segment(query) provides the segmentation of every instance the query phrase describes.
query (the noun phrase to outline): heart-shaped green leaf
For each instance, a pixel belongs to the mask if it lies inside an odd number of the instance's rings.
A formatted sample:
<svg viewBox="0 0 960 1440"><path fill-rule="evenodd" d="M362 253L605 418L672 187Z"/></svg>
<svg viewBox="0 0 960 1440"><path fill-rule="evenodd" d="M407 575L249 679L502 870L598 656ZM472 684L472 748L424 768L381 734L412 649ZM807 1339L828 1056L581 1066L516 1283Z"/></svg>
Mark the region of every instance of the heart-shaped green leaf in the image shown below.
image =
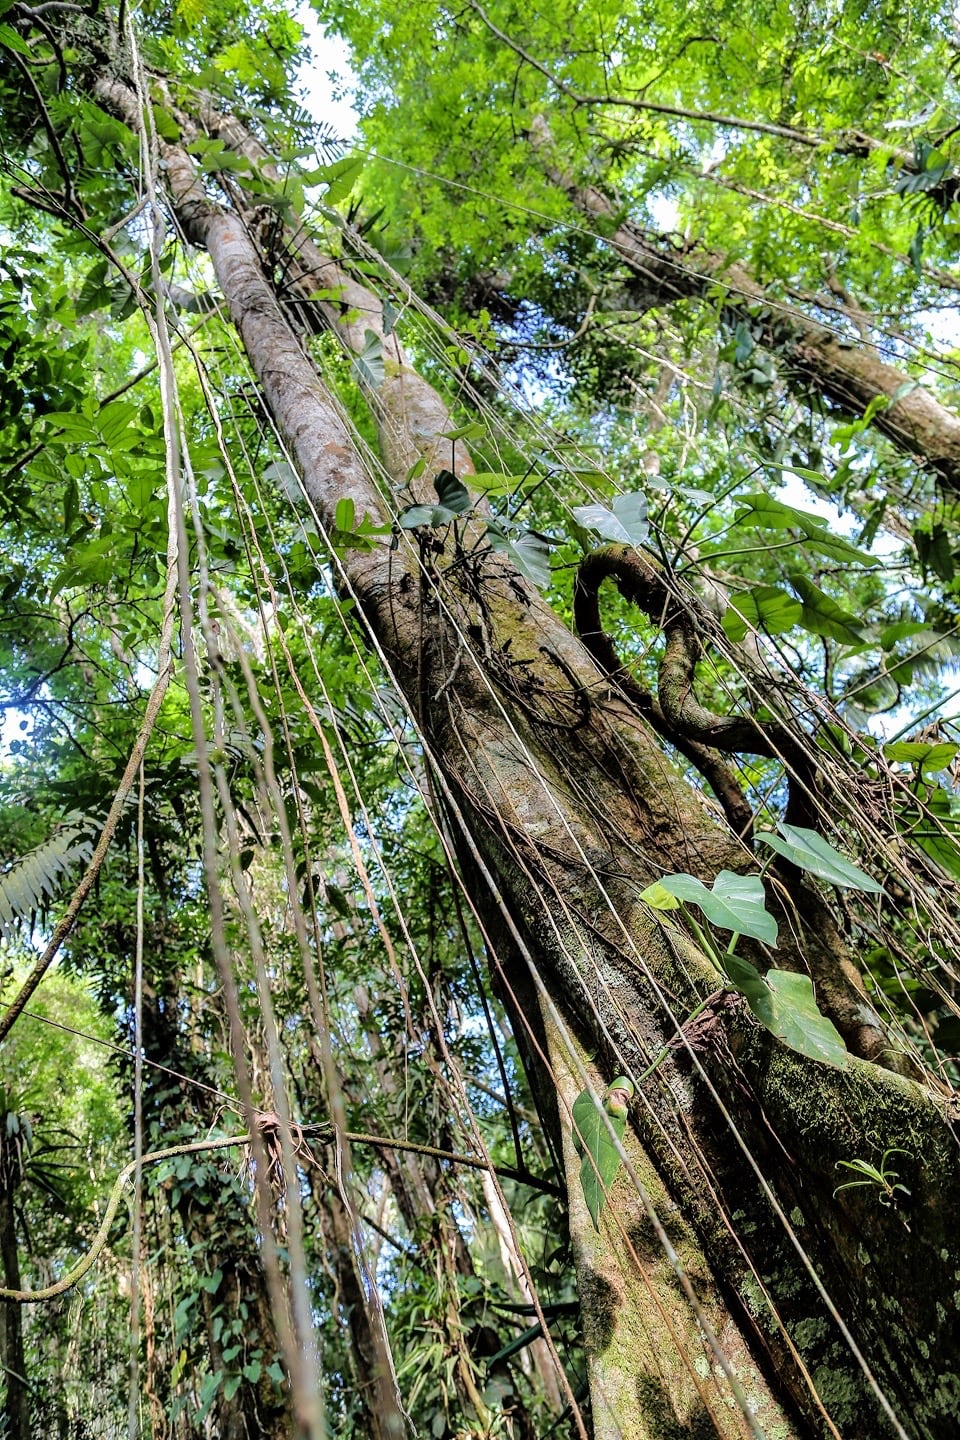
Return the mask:
<svg viewBox="0 0 960 1440"><path fill-rule="evenodd" d="M803 611L801 603L781 589L769 586L760 586L736 595L722 618L722 626L729 639L736 641L742 640L750 627L756 627L770 634L778 634L788 631L800 622Z"/></svg>
<svg viewBox="0 0 960 1440"><path fill-rule="evenodd" d="M456 514L462 514L472 507L473 501L465 485L453 472L442 468L434 479L434 485L440 504Z"/></svg>
<svg viewBox="0 0 960 1440"><path fill-rule="evenodd" d="M625 544L640 544L646 537L648 530L646 497L640 491L617 496L612 503L612 509L597 503L574 507L572 512L578 524L607 540Z"/></svg>
<svg viewBox="0 0 960 1440"><path fill-rule="evenodd" d="M525 531L517 535L511 535L498 525L492 523L487 526L487 538L492 549L507 555L520 573L541 589L550 585L549 545L541 536L531 531Z"/></svg>
<svg viewBox="0 0 960 1440"><path fill-rule="evenodd" d="M720 928L758 939L776 947L778 928L775 918L766 911L764 888L759 876L742 876L723 869L718 875L711 890L693 876L682 874L666 876L659 882L663 889L677 898L697 905L709 921Z"/></svg>
<svg viewBox="0 0 960 1440"><path fill-rule="evenodd" d="M842 1038L833 1023L818 1010L810 977L795 972L772 969L766 974L766 994L747 998L751 1009L769 1030L791 1048L812 1059L841 1067L847 1063L848 1054Z"/></svg>

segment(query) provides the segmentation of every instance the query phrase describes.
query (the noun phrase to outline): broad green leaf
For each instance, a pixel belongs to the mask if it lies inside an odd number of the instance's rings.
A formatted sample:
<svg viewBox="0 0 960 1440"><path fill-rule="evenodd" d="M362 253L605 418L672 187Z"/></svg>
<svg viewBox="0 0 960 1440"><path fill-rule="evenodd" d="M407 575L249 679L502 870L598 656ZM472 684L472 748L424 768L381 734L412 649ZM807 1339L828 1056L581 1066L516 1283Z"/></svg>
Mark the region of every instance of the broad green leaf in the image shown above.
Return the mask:
<svg viewBox="0 0 960 1440"><path fill-rule="evenodd" d="M354 500L349 497L339 499L335 508L334 524L337 531L350 532L354 529L355 513Z"/></svg>
<svg viewBox="0 0 960 1440"><path fill-rule="evenodd" d="M823 592L806 576L798 572L790 572L788 579L802 601L802 615L800 621L802 627L812 633L828 637L848 645L861 645L867 637L856 617Z"/></svg>
<svg viewBox="0 0 960 1440"><path fill-rule="evenodd" d="M794 475L822 489L830 489L830 483L828 479L822 472L796 465L782 466L782 472L783 476Z"/></svg>
<svg viewBox="0 0 960 1440"><path fill-rule="evenodd" d="M454 518L453 512L447 511L444 507L419 504L406 507L398 513L398 525L404 529L411 529L423 526L433 527L448 522Z"/></svg>
<svg viewBox="0 0 960 1440"><path fill-rule="evenodd" d="M735 954L724 953L719 957L722 969L732 988L746 997L752 1008L754 1001L761 1001L767 993L766 982L756 966Z"/></svg>
<svg viewBox="0 0 960 1440"><path fill-rule="evenodd" d="M738 528L751 529L800 530L805 537L808 548L837 561L871 566L877 563L874 557L858 549L845 539L830 533L826 520L809 512L799 510L759 491L739 497L744 507L736 512L735 523Z"/></svg>
<svg viewBox="0 0 960 1440"><path fill-rule="evenodd" d="M767 1028L792 1049L812 1059L839 1067L846 1066L848 1055L843 1039L831 1021L818 1010L810 976L789 971L771 969L765 974L766 992L755 1000L747 996L750 1008Z"/></svg>
<svg viewBox="0 0 960 1440"><path fill-rule="evenodd" d="M955 572L955 561L950 531L940 522L933 523L925 520L913 530L913 537L922 571L925 577L930 570L939 578L948 583L952 580Z"/></svg>
<svg viewBox="0 0 960 1440"><path fill-rule="evenodd" d="M354 358L354 366L361 379L372 387L377 389L384 382L385 371L382 342L374 331L367 329L365 333L364 350Z"/></svg>
<svg viewBox="0 0 960 1440"><path fill-rule="evenodd" d="M615 497L610 508L596 503L574 507L572 513L578 524L587 530L591 530L604 539L623 544L640 544L646 538L648 530L646 497L639 491Z"/></svg>
<svg viewBox="0 0 960 1440"><path fill-rule="evenodd" d="M175 144L180 140L181 136L180 128L166 109L154 104L151 108L154 123L157 133L161 138Z"/></svg>
<svg viewBox="0 0 960 1440"><path fill-rule="evenodd" d="M668 875L659 882L662 888L679 899L697 905L710 922L720 928L758 939L774 947L777 943L778 927L775 918L766 911L764 887L760 877L752 875L743 876L723 869L717 876L712 889L708 889L699 879L687 874Z"/></svg>
<svg viewBox="0 0 960 1440"><path fill-rule="evenodd" d="M507 555L520 573L539 588L546 588L550 583L549 544L539 535L531 531L525 531L514 538L488 525L487 536L492 549Z"/></svg>
<svg viewBox="0 0 960 1440"><path fill-rule="evenodd" d="M364 162L362 157L353 155L345 157L326 168L325 176L327 188L323 198L328 205L338 204L350 194L362 170Z"/></svg>
<svg viewBox="0 0 960 1440"><path fill-rule="evenodd" d="M0 26L0 48L5 48L25 56L32 56L33 53L30 46L24 39L13 27L3 22Z"/></svg>
<svg viewBox="0 0 960 1440"><path fill-rule="evenodd" d="M921 621L896 622L881 630L879 638L883 649L887 652L903 639L911 638L920 634L928 629L926 622Z"/></svg>
<svg viewBox="0 0 960 1440"><path fill-rule="evenodd" d="M483 438L487 432L485 426L478 422L471 422L458 428L444 432L440 432L442 437L452 441L461 440L477 440Z"/></svg>
<svg viewBox="0 0 960 1440"><path fill-rule="evenodd" d="M731 987L744 996L751 1011L762 1024L791 1048L815 1060L841 1066L846 1063L847 1052L842 1038L830 1020L823 1016L816 1006L812 984L808 976L775 969L770 969L764 977L752 963L735 955L723 954L720 961Z"/></svg>
<svg viewBox="0 0 960 1440"><path fill-rule="evenodd" d="M883 887L851 863L823 837L813 830L780 822L780 836L763 830L755 837L802 869L833 885L843 888L871 893L883 893Z"/></svg>
<svg viewBox="0 0 960 1440"><path fill-rule="evenodd" d="M472 508L473 501L465 485L453 472L443 469L438 472L433 483L441 506L457 514L462 514Z"/></svg>
<svg viewBox="0 0 960 1440"><path fill-rule="evenodd" d="M722 627L730 640L739 641L745 637L749 628L754 627L771 634L782 633L791 629L801 621L802 607L798 601L781 589L769 586L759 586L751 590L737 594L722 618Z"/></svg>
<svg viewBox="0 0 960 1440"><path fill-rule="evenodd" d="M50 411L43 415L42 420L54 425L62 431L67 439L81 441L97 441L100 437L100 433L95 423L88 416L78 413L74 413Z"/></svg>
<svg viewBox="0 0 960 1440"><path fill-rule="evenodd" d="M948 742L932 743L899 741L886 743L882 748L884 756L889 760L920 765L921 773L934 774L949 765L958 753L959 746Z"/></svg>
<svg viewBox="0 0 960 1440"><path fill-rule="evenodd" d="M478 490L490 496L512 495L522 487L531 487L541 482L542 476L533 473L508 475L496 472L477 472L463 476L464 483L474 490Z"/></svg>
<svg viewBox="0 0 960 1440"><path fill-rule="evenodd" d="M648 518L648 506L646 496L641 492L636 491L616 496L612 505L613 515L622 526L633 544L638 545L645 540L649 530Z"/></svg>
<svg viewBox="0 0 960 1440"><path fill-rule="evenodd" d="M620 1156L611 1137L608 1124L622 1142L625 1131L625 1120L621 1117L607 1114L589 1090L584 1090L573 1104L572 1111L575 1147L582 1156L580 1179L585 1201L595 1228L599 1231L599 1216L605 1202L606 1194L614 1180L621 1164Z"/></svg>

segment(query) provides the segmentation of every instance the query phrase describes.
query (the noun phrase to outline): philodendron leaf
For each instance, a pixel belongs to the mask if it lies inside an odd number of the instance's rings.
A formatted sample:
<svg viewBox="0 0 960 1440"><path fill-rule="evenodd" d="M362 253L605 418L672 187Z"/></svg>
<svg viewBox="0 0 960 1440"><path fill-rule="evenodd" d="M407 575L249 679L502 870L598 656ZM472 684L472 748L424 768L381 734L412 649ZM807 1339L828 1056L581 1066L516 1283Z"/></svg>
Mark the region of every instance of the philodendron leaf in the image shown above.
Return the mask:
<svg viewBox="0 0 960 1440"><path fill-rule="evenodd" d="M583 1091L572 1106L574 1146L582 1157L580 1179L585 1201L595 1228L599 1231L599 1216L611 1185L619 1169L621 1159L608 1127L612 1127L618 1139L622 1142L626 1124L626 1103L634 1088L629 1080L621 1077L607 1090L602 1107L589 1089Z"/></svg>
<svg viewBox="0 0 960 1440"><path fill-rule="evenodd" d="M659 883L663 890L681 900L697 905L709 921L720 928L758 939L774 947L777 943L778 927L775 918L766 911L764 887L759 876L742 876L723 869L718 875L711 890L695 877L685 874L665 876Z"/></svg>
<svg viewBox="0 0 960 1440"><path fill-rule="evenodd" d="M882 894L884 888L864 872L853 865L837 850L815 831L781 822L778 827L781 832L779 836L769 832L759 832L756 838L802 869L827 882L842 888Z"/></svg>
<svg viewBox="0 0 960 1440"><path fill-rule="evenodd" d="M810 976L771 968L765 978L767 994L754 999L747 997L751 1009L768 1029L792 1049L812 1059L840 1067L846 1066L848 1054L843 1040L833 1023L818 1010Z"/></svg>
<svg viewBox="0 0 960 1440"><path fill-rule="evenodd" d="M364 333L364 350L354 358L354 367L360 378L374 389L382 385L385 377L385 368L382 342L374 331L367 329Z"/></svg>
<svg viewBox="0 0 960 1440"><path fill-rule="evenodd" d="M832 1023L817 1009L810 977L772 968L764 977L751 962L735 955L723 954L721 964L730 986L744 996L751 1011L764 1026L791 1048L812 1059L839 1066L846 1064L847 1052L841 1036Z"/></svg>
<svg viewBox="0 0 960 1440"><path fill-rule="evenodd" d="M520 573L539 588L546 588L550 583L549 545L543 537L532 531L524 531L518 534L508 532L494 521L487 525L486 537L492 549L507 555Z"/></svg>
<svg viewBox="0 0 960 1440"><path fill-rule="evenodd" d="M765 979L751 962L735 955L724 953L720 958L720 962L730 986L746 998L751 1009L761 1018L757 1006L766 1003L769 992Z"/></svg>
<svg viewBox="0 0 960 1440"><path fill-rule="evenodd" d="M434 528L447 524L456 518L455 513L447 507L439 505L435 506L423 504L416 504L404 508L398 515L398 524L403 529L414 529L422 526Z"/></svg>
<svg viewBox="0 0 960 1440"><path fill-rule="evenodd" d="M577 523L587 530L592 530L603 539L618 543L638 545L646 538L649 528L647 518L647 499L641 492L632 492L615 497L611 508L597 503L574 507L572 512Z"/></svg>
<svg viewBox="0 0 960 1440"><path fill-rule="evenodd" d="M434 486L441 506L457 514L463 514L472 507L473 501L465 485L453 472L442 468L434 479Z"/></svg>
<svg viewBox="0 0 960 1440"><path fill-rule="evenodd" d="M789 580L802 602L801 625L812 633L832 638L844 644L857 646L865 641L865 632L855 616L822 591L806 576L799 572L790 572Z"/></svg>
<svg viewBox="0 0 960 1440"><path fill-rule="evenodd" d="M734 596L729 609L724 613L721 623L725 633L733 642L744 639L750 627L756 627L770 634L779 634L790 630L801 621L803 608L800 602L777 587L761 586Z"/></svg>
<svg viewBox="0 0 960 1440"><path fill-rule="evenodd" d="M957 754L958 746L949 742L927 743L912 741L889 742L883 746L883 754L888 760L918 764L922 775L931 776L950 765Z"/></svg>

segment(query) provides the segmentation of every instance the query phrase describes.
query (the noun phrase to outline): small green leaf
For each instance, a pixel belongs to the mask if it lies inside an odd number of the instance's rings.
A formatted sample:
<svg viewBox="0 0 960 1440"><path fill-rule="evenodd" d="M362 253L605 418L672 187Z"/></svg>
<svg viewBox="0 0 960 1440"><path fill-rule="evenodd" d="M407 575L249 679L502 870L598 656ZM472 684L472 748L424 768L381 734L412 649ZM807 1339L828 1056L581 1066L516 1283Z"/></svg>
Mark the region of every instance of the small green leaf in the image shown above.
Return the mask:
<svg viewBox="0 0 960 1440"><path fill-rule="evenodd" d="M443 507L420 504L406 507L398 513L398 524L403 529L412 529L422 526L434 527L448 522L454 518L453 512L447 510Z"/></svg>
<svg viewBox="0 0 960 1440"><path fill-rule="evenodd" d="M465 485L453 472L442 468L434 478L434 486L440 505L456 514L462 514L472 508L473 501Z"/></svg>
<svg viewBox="0 0 960 1440"><path fill-rule="evenodd" d="M766 976L767 996L759 997L756 1003L748 996L750 1008L767 1028L792 1049L812 1059L840 1067L846 1066L848 1054L842 1038L833 1023L817 1009L811 977L793 972L771 969Z"/></svg>
<svg viewBox="0 0 960 1440"><path fill-rule="evenodd" d="M746 592L738 594L722 617L722 627L730 640L739 641L745 637L750 626L761 629L770 634L782 633L791 629L801 621L803 605L784 591L772 586L760 586Z"/></svg>
<svg viewBox="0 0 960 1440"><path fill-rule="evenodd" d="M352 532L355 524L355 508L353 498L345 497L338 501L335 508L334 525L336 530L344 532Z"/></svg>
<svg viewBox="0 0 960 1440"><path fill-rule="evenodd" d="M720 928L758 939L776 948L778 928L775 918L766 911L764 887L759 876L742 876L723 869L717 876L712 890L692 875L677 874L664 877L660 883L664 889L681 900L696 904L710 922Z"/></svg>
<svg viewBox="0 0 960 1440"><path fill-rule="evenodd" d="M490 496L513 495L518 489L531 487L539 483L542 477L532 473L517 475L504 474L496 472L477 472L464 475L463 480L471 489L480 491L485 495Z"/></svg>
<svg viewBox="0 0 960 1440"><path fill-rule="evenodd" d="M584 1090L578 1097L572 1108L575 1147L582 1156L580 1179L585 1201L595 1228L599 1231L599 1216L611 1185L619 1169L621 1161L608 1129L610 1125L621 1142L625 1132L625 1119L614 1115L606 1115L589 1090Z"/></svg>
<svg viewBox="0 0 960 1440"><path fill-rule="evenodd" d="M471 422L458 428L444 432L440 432L441 436L452 441L461 440L474 440L481 439L487 433L485 428L480 422Z"/></svg>
<svg viewBox="0 0 960 1440"><path fill-rule="evenodd" d="M814 830L781 822L778 827L781 832L779 836L769 832L759 832L756 838L802 869L829 883L842 888L882 894L884 888L862 871L853 865L834 847Z"/></svg>
<svg viewBox="0 0 960 1440"><path fill-rule="evenodd" d="M673 910L679 908L680 901L659 882L655 882L640 893L640 899L656 910Z"/></svg>

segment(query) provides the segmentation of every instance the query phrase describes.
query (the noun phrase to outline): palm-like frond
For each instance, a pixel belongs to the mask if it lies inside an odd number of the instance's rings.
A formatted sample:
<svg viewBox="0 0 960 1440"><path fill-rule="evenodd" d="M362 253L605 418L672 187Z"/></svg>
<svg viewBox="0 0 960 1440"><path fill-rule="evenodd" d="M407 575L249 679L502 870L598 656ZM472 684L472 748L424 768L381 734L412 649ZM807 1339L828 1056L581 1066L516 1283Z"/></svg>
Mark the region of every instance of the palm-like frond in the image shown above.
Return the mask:
<svg viewBox="0 0 960 1440"><path fill-rule="evenodd" d="M13 862L0 877L0 934L8 933L24 922L32 922L49 904L70 872L88 859L93 847L88 825L83 816L73 812L64 818L49 838Z"/></svg>

